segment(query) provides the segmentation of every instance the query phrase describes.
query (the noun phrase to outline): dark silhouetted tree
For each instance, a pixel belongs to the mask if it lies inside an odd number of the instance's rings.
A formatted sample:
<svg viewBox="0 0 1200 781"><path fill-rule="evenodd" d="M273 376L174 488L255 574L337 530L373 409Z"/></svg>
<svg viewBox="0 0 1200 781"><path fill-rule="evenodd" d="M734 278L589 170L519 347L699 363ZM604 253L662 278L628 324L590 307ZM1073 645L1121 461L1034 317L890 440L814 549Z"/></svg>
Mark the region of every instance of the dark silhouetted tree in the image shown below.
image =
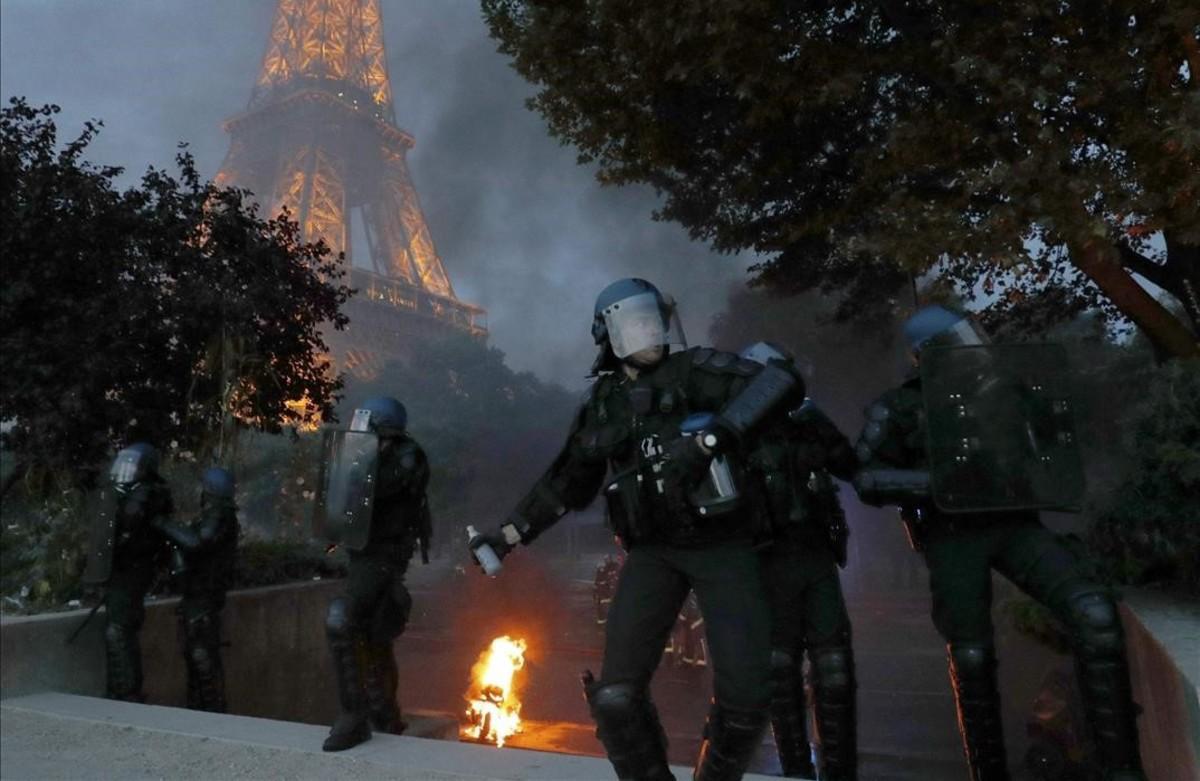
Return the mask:
<svg viewBox="0 0 1200 781"><path fill-rule="evenodd" d="M180 152L178 177L150 168L137 185L121 191L114 183L122 169L88 163L83 156L100 123L88 123L78 138L60 147L53 118L57 106L32 107L15 98L0 113L0 251L6 267L0 292L0 417L7 421L1 443L17 455L18 473L58 475L72 485L84 485L115 445L143 439L175 452L208 458L238 426L276 433L289 424L309 424L331 418L341 379L331 373L319 328L326 322L340 329L347 320L338 310L352 292L339 282L342 264L322 243L304 243L297 224L284 216L264 220L243 191L220 188L201 180L188 153Z"/></svg>
<svg viewBox="0 0 1200 781"><path fill-rule="evenodd" d="M665 198L660 214L723 251L753 250L768 256L758 267L759 281L784 290L848 288L847 306L864 310L896 288L897 268L918 274L934 269L966 292L982 291L1014 316L1036 316L1031 298L1071 315L1094 306L1133 321L1165 355L1196 355L1200 306L1200 54L1196 39L1200 5L1146 0L1101 4L1076 0L1047 4L915 0L784 2L773 0L629 2L622 0L482 0L490 30L519 73L540 88L529 104L544 116L553 135L576 146L604 183L648 182ZM1137 283L1136 272L1180 299L1188 316L1179 318ZM1036 297L1048 285L1062 289L1059 297Z"/></svg>

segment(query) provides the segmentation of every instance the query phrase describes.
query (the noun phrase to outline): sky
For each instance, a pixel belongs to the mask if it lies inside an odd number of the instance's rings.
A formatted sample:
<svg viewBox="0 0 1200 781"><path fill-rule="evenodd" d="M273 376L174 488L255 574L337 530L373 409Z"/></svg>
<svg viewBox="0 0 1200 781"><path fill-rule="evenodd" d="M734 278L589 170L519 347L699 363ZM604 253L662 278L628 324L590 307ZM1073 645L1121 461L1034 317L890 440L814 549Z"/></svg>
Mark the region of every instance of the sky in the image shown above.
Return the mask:
<svg viewBox="0 0 1200 781"><path fill-rule="evenodd" d="M435 243L459 297L487 309L492 344L505 352L510 366L580 390L594 354L589 329L594 296L610 281L623 276L644 276L677 297L690 342L703 342L711 316L723 307L730 287L743 278L750 259L718 255L690 240L680 226L650 219L658 199L648 187L600 188L592 168L576 164L576 151L549 137L541 118L523 106L532 89L510 67L487 34L477 0L381 0L397 123L417 139L408 162ZM58 103L60 137L74 136L86 119L101 118L106 126L88 154L93 162L126 166L128 184L149 165L171 166L178 142L187 141L203 175L214 176L229 145L220 122L244 109L260 67L275 4L272 0L4 0L0 5L0 96L24 95L32 104Z"/></svg>

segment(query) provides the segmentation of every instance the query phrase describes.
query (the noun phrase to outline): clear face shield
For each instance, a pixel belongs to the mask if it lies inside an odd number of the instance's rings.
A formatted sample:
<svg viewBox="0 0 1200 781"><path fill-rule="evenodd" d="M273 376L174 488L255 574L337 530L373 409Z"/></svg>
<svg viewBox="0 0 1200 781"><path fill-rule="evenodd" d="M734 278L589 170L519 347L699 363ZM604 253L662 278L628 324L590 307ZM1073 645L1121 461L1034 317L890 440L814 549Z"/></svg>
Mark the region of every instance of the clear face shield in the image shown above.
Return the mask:
<svg viewBox="0 0 1200 781"><path fill-rule="evenodd" d="M117 486L127 486L136 483L143 477L145 472L142 454L137 451L125 450L119 452L110 470L110 479Z"/></svg>
<svg viewBox="0 0 1200 781"><path fill-rule="evenodd" d="M648 348L670 345L686 347L686 343L676 310L668 298L670 313L665 322L655 293L647 292L618 301L603 310L604 319L613 353L618 359L623 359Z"/></svg>
<svg viewBox="0 0 1200 781"><path fill-rule="evenodd" d="M371 411L368 409L355 409L349 428L350 431L357 432L369 432L371 429Z"/></svg>

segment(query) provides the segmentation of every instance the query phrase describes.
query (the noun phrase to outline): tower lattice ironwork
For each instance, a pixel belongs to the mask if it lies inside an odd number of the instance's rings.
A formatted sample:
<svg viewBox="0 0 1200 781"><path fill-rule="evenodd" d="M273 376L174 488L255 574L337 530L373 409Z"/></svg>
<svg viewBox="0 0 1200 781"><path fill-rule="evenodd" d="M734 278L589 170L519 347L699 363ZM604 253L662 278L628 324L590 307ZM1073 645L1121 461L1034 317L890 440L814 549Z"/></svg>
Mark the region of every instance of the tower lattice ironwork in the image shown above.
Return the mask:
<svg viewBox="0 0 1200 781"><path fill-rule="evenodd" d="M324 239L334 252L345 252L350 268L350 284L360 292L348 305L351 324L347 333L330 335L339 365L367 377L386 359L405 355L405 344L451 327L482 339L486 334L485 311L459 300L433 243L405 159L415 140L396 124L385 54L379 0L278 0L266 52L246 111L224 122L232 141L216 182L246 188L273 214L285 206L302 226L306 240Z"/></svg>

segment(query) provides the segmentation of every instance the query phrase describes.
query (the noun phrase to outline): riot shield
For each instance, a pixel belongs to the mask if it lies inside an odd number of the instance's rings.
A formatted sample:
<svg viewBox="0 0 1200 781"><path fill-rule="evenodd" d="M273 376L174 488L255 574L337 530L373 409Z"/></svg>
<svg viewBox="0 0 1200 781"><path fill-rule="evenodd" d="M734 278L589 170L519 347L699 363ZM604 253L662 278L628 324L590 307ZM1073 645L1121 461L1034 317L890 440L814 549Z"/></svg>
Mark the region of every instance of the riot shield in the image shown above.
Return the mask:
<svg viewBox="0 0 1200 781"><path fill-rule="evenodd" d="M922 389L927 417L927 442L934 503L946 512L1034 509L1079 509L1084 489L1084 477L1072 415L1072 407L1065 374L1066 356L1062 346L1043 344L961 346L929 349L921 354Z"/></svg>
<svg viewBox="0 0 1200 781"><path fill-rule="evenodd" d="M370 532L378 465L378 437L373 433L349 431L326 431L323 438L321 466L313 512L313 535L344 546L351 550L361 550L367 543Z"/></svg>
<svg viewBox="0 0 1200 781"><path fill-rule="evenodd" d="M82 577L84 584L97 585L106 583L111 576L116 540L117 492L110 486L100 491L96 496L96 500L89 503L91 511L91 525L89 533L88 556L86 567Z"/></svg>

